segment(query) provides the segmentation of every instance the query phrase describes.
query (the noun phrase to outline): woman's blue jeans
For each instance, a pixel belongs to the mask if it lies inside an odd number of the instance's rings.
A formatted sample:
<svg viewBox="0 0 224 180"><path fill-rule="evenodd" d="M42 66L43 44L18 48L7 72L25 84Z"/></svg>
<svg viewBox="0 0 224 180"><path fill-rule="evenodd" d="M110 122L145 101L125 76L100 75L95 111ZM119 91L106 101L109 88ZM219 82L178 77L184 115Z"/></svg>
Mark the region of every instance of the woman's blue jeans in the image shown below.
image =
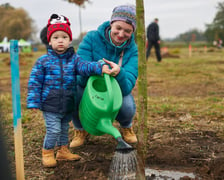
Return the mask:
<svg viewBox="0 0 224 180"><path fill-rule="evenodd" d="M132 121L134 116L136 112L136 107L133 96L130 94L128 95L123 97L123 100L122 105L120 109L116 118L116 120L121 124L119 125L123 128L128 128L132 126ZM82 95L83 95L84 89L79 86L77 86L77 94L76 98L77 102L77 108L75 112L72 120L75 127L75 129L77 129L82 130L83 128L79 119L78 112L78 104L80 103Z"/></svg>
<svg viewBox="0 0 224 180"><path fill-rule="evenodd" d="M43 148L46 149L53 149L56 145L59 146L67 145L69 141L68 139L69 123L71 121L73 113L67 114L65 114L55 113L43 111L43 115L45 120L46 132L46 134L44 140Z"/></svg>

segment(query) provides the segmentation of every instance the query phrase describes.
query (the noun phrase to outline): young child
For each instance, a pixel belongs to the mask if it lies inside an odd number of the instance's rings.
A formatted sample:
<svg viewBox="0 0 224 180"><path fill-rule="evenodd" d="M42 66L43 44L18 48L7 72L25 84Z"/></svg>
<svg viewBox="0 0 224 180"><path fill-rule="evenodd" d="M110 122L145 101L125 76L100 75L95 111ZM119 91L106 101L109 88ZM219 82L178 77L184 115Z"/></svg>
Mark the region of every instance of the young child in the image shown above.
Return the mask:
<svg viewBox="0 0 224 180"><path fill-rule="evenodd" d="M110 70L107 64L106 66L104 61L92 62L84 61L74 52L74 48L69 46L72 41L72 34L69 21L66 17L53 14L48 21L47 39L49 43L48 51L46 55L41 56L36 62L32 69L28 85L27 108L34 109L39 109L43 112L43 116L45 121L46 131L42 151L42 162L44 167L54 167L58 164L56 160L78 160L81 158L79 155L71 153L68 148L68 140L69 122L72 118L72 115L75 109L75 96L76 76L77 74L85 76L96 75L100 75L103 73L111 74L115 71L119 70L119 66L112 62L106 61L112 68ZM57 144L59 148L55 160L54 148Z"/></svg>

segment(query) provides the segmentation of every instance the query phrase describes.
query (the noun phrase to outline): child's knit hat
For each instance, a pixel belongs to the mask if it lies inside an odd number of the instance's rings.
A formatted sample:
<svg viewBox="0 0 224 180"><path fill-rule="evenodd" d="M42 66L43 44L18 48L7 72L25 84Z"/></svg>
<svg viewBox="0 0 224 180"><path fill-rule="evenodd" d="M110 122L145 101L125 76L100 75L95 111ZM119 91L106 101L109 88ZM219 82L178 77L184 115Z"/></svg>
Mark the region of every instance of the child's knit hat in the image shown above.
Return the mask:
<svg viewBox="0 0 224 180"><path fill-rule="evenodd" d="M63 31L67 33L69 36L71 41L72 39L72 33L70 27L70 23L67 17L66 17L62 15L52 14L49 20L48 19L47 32L47 39L49 43L50 39L50 38L53 32L54 33L56 31Z"/></svg>
<svg viewBox="0 0 224 180"><path fill-rule="evenodd" d="M127 23L132 25L133 27L134 32L136 28L136 11L135 6L127 5L120 5L122 6L118 6L113 9L111 19L111 24L115 21L123 21Z"/></svg>

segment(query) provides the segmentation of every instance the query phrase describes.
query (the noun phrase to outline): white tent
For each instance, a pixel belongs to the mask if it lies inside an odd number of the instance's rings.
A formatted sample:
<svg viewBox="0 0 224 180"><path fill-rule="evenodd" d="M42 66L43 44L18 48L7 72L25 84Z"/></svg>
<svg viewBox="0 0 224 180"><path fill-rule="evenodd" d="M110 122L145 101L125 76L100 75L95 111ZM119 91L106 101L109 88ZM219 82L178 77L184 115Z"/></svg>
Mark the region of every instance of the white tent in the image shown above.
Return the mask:
<svg viewBox="0 0 224 180"><path fill-rule="evenodd" d="M21 51L24 52L31 52L31 43L27 41L23 40L25 39L21 39L18 41L18 45ZM9 42L7 37L4 37L3 41L1 42L0 43L0 53L3 52L9 52L10 50L10 42Z"/></svg>
<svg viewBox="0 0 224 180"><path fill-rule="evenodd" d="M8 42L8 38L6 37L4 37L2 42L0 42L0 52L9 52L10 48L10 43Z"/></svg>

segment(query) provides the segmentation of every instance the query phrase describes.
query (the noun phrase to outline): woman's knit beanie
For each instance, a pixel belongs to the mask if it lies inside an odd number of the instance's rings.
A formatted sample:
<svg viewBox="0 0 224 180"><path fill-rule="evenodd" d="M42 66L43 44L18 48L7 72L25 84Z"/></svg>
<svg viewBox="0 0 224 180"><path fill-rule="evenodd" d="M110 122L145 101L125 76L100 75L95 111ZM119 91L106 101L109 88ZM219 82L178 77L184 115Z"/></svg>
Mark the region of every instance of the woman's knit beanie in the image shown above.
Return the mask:
<svg viewBox="0 0 224 180"><path fill-rule="evenodd" d="M127 5L121 5L116 7L115 7L112 12L111 20L111 24L115 21L123 21L127 23L132 25L133 27L134 32L136 28L136 11L135 6Z"/></svg>

